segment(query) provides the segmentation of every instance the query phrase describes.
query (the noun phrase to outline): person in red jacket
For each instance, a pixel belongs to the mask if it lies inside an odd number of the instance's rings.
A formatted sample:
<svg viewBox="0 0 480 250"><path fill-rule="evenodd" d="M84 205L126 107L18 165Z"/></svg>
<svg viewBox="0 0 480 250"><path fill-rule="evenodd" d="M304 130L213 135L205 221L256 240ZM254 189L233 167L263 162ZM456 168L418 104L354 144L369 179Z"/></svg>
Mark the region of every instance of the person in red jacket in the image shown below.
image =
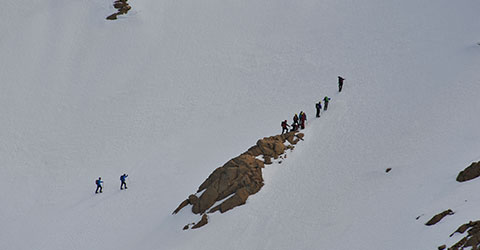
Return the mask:
<svg viewBox="0 0 480 250"><path fill-rule="evenodd" d="M281 124L282 130L282 134L286 133L287 131L288 133L288 127L289 127L291 126L287 124L287 120L284 120Z"/></svg>
<svg viewBox="0 0 480 250"><path fill-rule="evenodd" d="M300 113L300 128L303 129L305 128L305 123L307 119L306 115L302 110Z"/></svg>

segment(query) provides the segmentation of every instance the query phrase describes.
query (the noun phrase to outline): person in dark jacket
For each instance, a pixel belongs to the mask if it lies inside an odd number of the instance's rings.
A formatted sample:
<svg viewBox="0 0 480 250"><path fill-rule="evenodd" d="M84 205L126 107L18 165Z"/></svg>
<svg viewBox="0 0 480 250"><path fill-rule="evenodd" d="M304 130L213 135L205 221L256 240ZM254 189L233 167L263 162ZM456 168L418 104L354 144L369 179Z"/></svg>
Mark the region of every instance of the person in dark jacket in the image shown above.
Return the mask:
<svg viewBox="0 0 480 250"><path fill-rule="evenodd" d="M281 125L282 129L282 134L287 133L288 133L288 127L289 127L291 126L287 124L287 120L283 120L285 121L282 121Z"/></svg>
<svg viewBox="0 0 480 250"><path fill-rule="evenodd" d="M298 121L299 119L297 114L295 114L293 118L293 122L291 126L292 127L291 131L297 131L298 129Z"/></svg>
<svg viewBox="0 0 480 250"><path fill-rule="evenodd" d="M330 101L330 98L326 96L325 96L323 100L324 100L324 110L327 110L329 101Z"/></svg>
<svg viewBox="0 0 480 250"><path fill-rule="evenodd" d="M320 112L322 108L321 103L321 102L320 100L317 104L316 102L315 108L316 106L316 117L320 117Z"/></svg>
<svg viewBox="0 0 480 250"><path fill-rule="evenodd" d="M100 193L98 192L102 193L103 188L102 186L103 180L102 182L101 177L99 177L95 182L97 186L95 194L96 193Z"/></svg>
<svg viewBox="0 0 480 250"><path fill-rule="evenodd" d="M129 176L126 174L122 174L124 175L120 176L121 184L120 189L122 190L125 189L123 188L128 189L126 185L126 178Z"/></svg>
<svg viewBox="0 0 480 250"><path fill-rule="evenodd" d="M338 76L338 82L339 92L341 92L343 87L343 84L345 79L340 76Z"/></svg>

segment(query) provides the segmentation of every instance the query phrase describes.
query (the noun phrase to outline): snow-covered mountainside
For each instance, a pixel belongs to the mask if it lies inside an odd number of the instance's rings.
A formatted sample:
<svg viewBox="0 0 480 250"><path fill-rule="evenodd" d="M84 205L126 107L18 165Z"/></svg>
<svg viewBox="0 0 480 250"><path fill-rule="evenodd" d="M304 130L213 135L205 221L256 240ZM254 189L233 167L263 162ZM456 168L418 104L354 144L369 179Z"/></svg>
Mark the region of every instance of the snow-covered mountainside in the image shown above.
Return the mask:
<svg viewBox="0 0 480 250"><path fill-rule="evenodd" d="M442 244L453 245L462 235L449 236L460 224L480 218L480 179L458 184L455 179L458 173L472 162L480 160L480 72L480 2L476 0L418 0L386 1L374 0L228 1L128 0L133 9L113 22L104 19L115 11L112 0L34 0L30 1L4 0L0 9L0 190L0 249L31 250L100 249L104 250L203 249L294 249L377 250L433 249ZM281 133L280 123L302 110L309 116L304 139L283 163L267 166L264 170L265 186L242 206L223 214L214 214L207 226L197 230L181 230L185 223L198 221L199 217L185 208L177 215L170 214L213 170L246 150L260 138ZM314 104L326 95L332 98L329 108L319 119L314 118ZM450 208L455 214L430 227L423 225L431 216ZM100 175L105 182L104 193L96 195L94 182ZM119 191L119 176L128 172L128 190ZM346 78L343 92L338 94L336 84L338 74Z"/></svg>

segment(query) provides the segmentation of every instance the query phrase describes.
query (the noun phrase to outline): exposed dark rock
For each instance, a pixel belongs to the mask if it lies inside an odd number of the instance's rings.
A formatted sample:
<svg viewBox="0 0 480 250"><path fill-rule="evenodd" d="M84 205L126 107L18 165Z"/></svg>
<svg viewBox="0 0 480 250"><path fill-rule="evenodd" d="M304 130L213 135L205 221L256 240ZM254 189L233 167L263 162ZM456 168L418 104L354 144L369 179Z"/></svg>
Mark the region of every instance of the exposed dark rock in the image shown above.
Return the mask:
<svg viewBox="0 0 480 250"><path fill-rule="evenodd" d="M116 0L113 5L116 10L117 8L117 13L115 13L111 15L106 18L108 20L116 20L119 14L120 15L127 14L131 7L127 2L129 0Z"/></svg>
<svg viewBox="0 0 480 250"><path fill-rule="evenodd" d="M237 190L235 194L219 205L219 209L221 213L223 213L237 206L239 206L245 204L247 199L250 194L247 190L246 188L242 188L238 190Z"/></svg>
<svg viewBox="0 0 480 250"><path fill-rule="evenodd" d="M474 249L480 249L480 221L473 221L475 222L470 221L470 222L460 226L455 232L450 235L451 238L455 233L459 232L458 233L462 234L467 231L468 235L464 237L458 242L449 248L447 249L452 250Z"/></svg>
<svg viewBox="0 0 480 250"><path fill-rule="evenodd" d="M106 18L108 20L116 20L117 18L118 13L115 13L111 15Z"/></svg>
<svg viewBox="0 0 480 250"><path fill-rule="evenodd" d="M468 167L459 173L456 179L458 182L462 182L466 181L471 180L479 176L480 176L480 162L475 162L477 163L473 163Z"/></svg>
<svg viewBox="0 0 480 250"><path fill-rule="evenodd" d="M181 203L173 213L174 214L178 213L182 208L190 204L189 200L187 199Z"/></svg>
<svg viewBox="0 0 480 250"><path fill-rule="evenodd" d="M391 168L387 168L386 171L387 174L389 172L393 169Z"/></svg>
<svg viewBox="0 0 480 250"><path fill-rule="evenodd" d="M444 218L444 217L448 215L452 215L455 213L451 210L449 209L445 211L436 215L429 220L425 225L429 226L434 225Z"/></svg>
<svg viewBox="0 0 480 250"><path fill-rule="evenodd" d="M446 247L446 245L442 245L438 247L438 250L444 250Z"/></svg>
<svg viewBox="0 0 480 250"><path fill-rule="evenodd" d="M196 229L201 227L207 224L208 222L208 216L205 214L204 213L200 221L192 227L192 229Z"/></svg>

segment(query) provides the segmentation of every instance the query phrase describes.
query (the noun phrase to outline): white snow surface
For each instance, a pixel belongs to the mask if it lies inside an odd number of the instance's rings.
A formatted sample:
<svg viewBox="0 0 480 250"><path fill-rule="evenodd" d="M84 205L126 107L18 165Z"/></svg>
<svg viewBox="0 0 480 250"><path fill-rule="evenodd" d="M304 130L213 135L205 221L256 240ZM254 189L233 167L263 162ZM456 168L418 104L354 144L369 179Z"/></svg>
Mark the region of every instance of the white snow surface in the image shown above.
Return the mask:
<svg viewBox="0 0 480 250"><path fill-rule="evenodd" d="M257 1L129 0L133 10L113 22L104 19L115 11L112 0L3 0L0 9L0 189L0 250L50 250L259 249L288 250L293 249L378 250L433 249L442 244L451 245L463 236L448 237L461 223L480 219L480 179L458 184L456 175L472 162L480 160L480 46L480 0L363 0L271 0ZM188 207L176 215L170 215L178 204L194 192L213 170L246 150L260 138L280 133L280 123L303 110L309 117L305 137L281 164L273 164L264 169L265 186L242 206L223 214L210 214L210 223L201 229L182 231L183 225L200 220ZM318 119L314 119L314 104L326 95L332 98L329 109ZM457 212L431 227L423 225L432 216L449 208ZM95 181L100 175L105 182L104 194L94 195ZM128 191L120 191L119 175L129 173ZM337 93L336 81L339 74L346 78L343 93Z"/></svg>

